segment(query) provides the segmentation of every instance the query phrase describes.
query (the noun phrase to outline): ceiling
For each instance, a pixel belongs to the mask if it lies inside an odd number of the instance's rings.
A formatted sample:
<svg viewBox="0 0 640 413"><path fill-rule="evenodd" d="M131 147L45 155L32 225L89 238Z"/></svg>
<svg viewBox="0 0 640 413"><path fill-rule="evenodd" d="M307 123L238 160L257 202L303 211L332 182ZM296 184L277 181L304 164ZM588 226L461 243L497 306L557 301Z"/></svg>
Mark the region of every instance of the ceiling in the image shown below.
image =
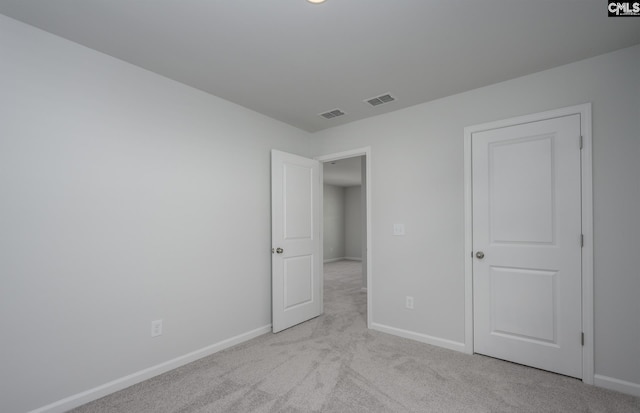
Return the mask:
<svg viewBox="0 0 640 413"><path fill-rule="evenodd" d="M606 0L330 0L319 5L297 0L0 0L0 13L207 92L307 131L313 132L546 69L640 43L640 18L607 18ZM396 101L373 107L362 100L390 93ZM328 120L318 115L338 108L346 113Z"/></svg>
<svg viewBox="0 0 640 413"><path fill-rule="evenodd" d="M361 185L362 179L361 161L363 157L358 155L357 157L347 158L323 163L323 182L326 184L338 186L352 186Z"/></svg>

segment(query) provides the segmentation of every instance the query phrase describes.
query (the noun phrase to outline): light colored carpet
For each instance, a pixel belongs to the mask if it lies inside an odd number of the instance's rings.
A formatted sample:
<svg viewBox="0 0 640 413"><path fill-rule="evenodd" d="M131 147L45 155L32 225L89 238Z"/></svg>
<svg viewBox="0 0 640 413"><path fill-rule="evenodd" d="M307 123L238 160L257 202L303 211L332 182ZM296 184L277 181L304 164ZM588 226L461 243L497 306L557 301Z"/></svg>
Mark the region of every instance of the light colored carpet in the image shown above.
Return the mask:
<svg viewBox="0 0 640 413"><path fill-rule="evenodd" d="M586 385L578 380L478 355L471 356L366 329L366 293L360 291L360 263L342 261L325 265L325 315L275 335L270 333L159 376L75 409L74 413L95 412L206 413L217 412L543 412L640 412L640 399L630 396Z"/></svg>

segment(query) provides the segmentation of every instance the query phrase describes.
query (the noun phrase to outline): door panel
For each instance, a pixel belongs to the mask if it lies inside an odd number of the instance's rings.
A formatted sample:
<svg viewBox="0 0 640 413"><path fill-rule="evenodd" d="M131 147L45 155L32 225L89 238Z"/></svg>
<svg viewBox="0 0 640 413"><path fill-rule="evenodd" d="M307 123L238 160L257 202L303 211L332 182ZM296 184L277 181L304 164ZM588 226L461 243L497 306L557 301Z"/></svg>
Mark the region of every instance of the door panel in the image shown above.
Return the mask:
<svg viewBox="0 0 640 413"><path fill-rule="evenodd" d="M553 171L553 138L550 134L545 136L521 139L512 139L489 143L489 180L491 219L489 229L492 242L509 243L513 242L540 243L553 243L553 194L555 185Z"/></svg>
<svg viewBox="0 0 640 413"><path fill-rule="evenodd" d="M473 270L474 323L474 351L491 356L576 377L582 378L581 315L581 199L579 138L580 134L580 115L573 115L475 133L472 137L473 198L473 249L485 253L483 258L474 257Z"/></svg>
<svg viewBox="0 0 640 413"><path fill-rule="evenodd" d="M515 339L531 340L547 343L556 343L557 308L556 303L556 278L557 272L531 269L492 267L490 271L491 283L491 334L496 334Z"/></svg>
<svg viewBox="0 0 640 413"><path fill-rule="evenodd" d="M285 259L284 265L284 310L287 311L296 306L306 304L312 302L314 297L313 290L314 279L313 268L313 257L309 255Z"/></svg>
<svg viewBox="0 0 640 413"><path fill-rule="evenodd" d="M283 171L284 211L284 236L285 240L313 240L313 204L312 187L314 175L314 169L309 166L301 166L294 164L288 164L286 163L282 165Z"/></svg>
<svg viewBox="0 0 640 413"><path fill-rule="evenodd" d="M272 330L277 332L320 315L321 309L321 291L320 228L320 165L318 161L274 150L272 154L272 312Z"/></svg>

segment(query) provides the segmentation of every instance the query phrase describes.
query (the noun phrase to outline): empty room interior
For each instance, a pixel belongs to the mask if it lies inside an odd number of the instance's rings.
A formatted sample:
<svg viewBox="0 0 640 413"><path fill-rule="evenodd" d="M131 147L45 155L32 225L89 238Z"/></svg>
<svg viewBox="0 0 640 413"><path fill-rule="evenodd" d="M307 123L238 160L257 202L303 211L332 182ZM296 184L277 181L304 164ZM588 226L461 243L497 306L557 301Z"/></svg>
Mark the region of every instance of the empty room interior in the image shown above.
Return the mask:
<svg viewBox="0 0 640 413"><path fill-rule="evenodd" d="M0 0L0 411L8 413L98 412L513 411L640 411L640 3L632 1L380 0L199 1L195 0Z"/></svg>

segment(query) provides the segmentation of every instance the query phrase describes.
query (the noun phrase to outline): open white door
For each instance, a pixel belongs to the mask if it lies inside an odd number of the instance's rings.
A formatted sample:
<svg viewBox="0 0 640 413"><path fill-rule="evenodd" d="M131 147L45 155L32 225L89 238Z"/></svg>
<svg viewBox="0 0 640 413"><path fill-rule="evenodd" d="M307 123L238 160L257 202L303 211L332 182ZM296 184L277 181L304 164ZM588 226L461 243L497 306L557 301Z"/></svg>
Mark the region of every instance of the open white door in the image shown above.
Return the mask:
<svg viewBox="0 0 640 413"><path fill-rule="evenodd" d="M272 149L272 328L275 333L320 315L322 306L320 240L320 186L321 182L320 165L318 161L279 151Z"/></svg>

